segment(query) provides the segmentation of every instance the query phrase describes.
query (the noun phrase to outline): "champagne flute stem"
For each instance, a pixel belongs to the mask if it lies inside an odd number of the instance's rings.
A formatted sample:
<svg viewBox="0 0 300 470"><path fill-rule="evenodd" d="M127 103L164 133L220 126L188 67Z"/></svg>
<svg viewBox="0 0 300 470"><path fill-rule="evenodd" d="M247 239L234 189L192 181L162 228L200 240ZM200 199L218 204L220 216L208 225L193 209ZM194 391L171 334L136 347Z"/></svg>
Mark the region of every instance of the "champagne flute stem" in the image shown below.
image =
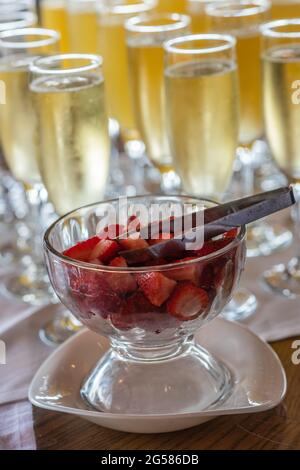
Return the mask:
<svg viewBox="0 0 300 470"><path fill-rule="evenodd" d="M43 195L44 189L41 184L38 183L31 186L26 187L26 196L29 206L29 221L31 233L32 234L30 243L31 247L31 255L37 264L41 264L43 259L42 248L42 241L44 229L43 212L43 208L45 201Z"/></svg>
<svg viewBox="0 0 300 470"><path fill-rule="evenodd" d="M294 232L295 239L296 245L296 251L297 249L296 256L298 261L299 273L300 276L300 183L294 185L294 192L296 199L295 213Z"/></svg>
<svg viewBox="0 0 300 470"><path fill-rule="evenodd" d="M253 158L252 152L250 149L243 147L238 147L238 156L242 164L242 192L244 196L252 195L254 191L254 173L252 164L253 162Z"/></svg>

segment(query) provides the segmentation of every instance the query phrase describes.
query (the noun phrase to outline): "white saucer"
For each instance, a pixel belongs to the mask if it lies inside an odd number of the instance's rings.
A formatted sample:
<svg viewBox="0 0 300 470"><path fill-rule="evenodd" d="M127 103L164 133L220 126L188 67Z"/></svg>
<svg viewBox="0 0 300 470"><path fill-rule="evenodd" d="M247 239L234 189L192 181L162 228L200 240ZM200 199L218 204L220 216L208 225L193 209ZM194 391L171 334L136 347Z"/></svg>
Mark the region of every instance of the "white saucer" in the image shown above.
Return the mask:
<svg viewBox="0 0 300 470"><path fill-rule="evenodd" d="M74 415L88 420L102 426L122 431L141 433L158 433L175 431L195 426L222 415L230 415L259 412L270 409L278 405L284 397L286 392L286 377L280 361L270 346L261 340L245 327L219 317L200 330L195 337L197 341L230 369L234 378L233 392L225 402L202 411L196 409L191 412L178 414L140 415L116 414L91 411L81 398L79 393L81 385L84 379L108 347L108 340L88 330L83 330L56 349L40 368L33 379L29 391L29 399L33 405L53 411L58 411Z"/></svg>

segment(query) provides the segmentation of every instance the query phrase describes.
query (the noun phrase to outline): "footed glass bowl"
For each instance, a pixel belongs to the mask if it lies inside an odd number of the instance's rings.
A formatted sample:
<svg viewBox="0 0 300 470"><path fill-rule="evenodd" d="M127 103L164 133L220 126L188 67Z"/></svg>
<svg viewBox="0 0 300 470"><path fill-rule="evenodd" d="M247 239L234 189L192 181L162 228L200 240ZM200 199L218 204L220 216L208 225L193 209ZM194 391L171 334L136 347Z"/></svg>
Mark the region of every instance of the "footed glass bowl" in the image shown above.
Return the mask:
<svg viewBox="0 0 300 470"><path fill-rule="evenodd" d="M92 407L100 411L149 414L183 412L202 409L227 398L232 389L233 378L229 369L193 340L194 332L218 315L229 301L238 282L245 263L245 228L240 229L228 244L207 255L193 259L175 260L170 264L126 268L93 264L69 258L63 254L65 250L95 235L110 207L118 209L120 202L115 200L87 206L74 211L56 221L46 232L44 241L45 257L51 282L62 303L88 328L109 338L111 347L101 358L82 386L81 395ZM149 208L154 204L164 204L164 209L177 204L199 207L202 203L206 208L215 204L209 201L186 197L145 196L128 199L128 211L131 216L132 205L141 204ZM216 341L228 341L230 338L220 338L216 330ZM85 351L81 351L84 362Z"/></svg>

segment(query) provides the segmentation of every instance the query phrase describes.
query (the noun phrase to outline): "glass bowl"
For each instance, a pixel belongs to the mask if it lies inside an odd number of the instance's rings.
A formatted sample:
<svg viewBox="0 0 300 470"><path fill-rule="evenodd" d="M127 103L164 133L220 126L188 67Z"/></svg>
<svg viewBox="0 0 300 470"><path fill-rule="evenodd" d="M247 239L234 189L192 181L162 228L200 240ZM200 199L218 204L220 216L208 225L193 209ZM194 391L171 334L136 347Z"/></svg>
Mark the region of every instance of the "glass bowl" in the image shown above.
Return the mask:
<svg viewBox="0 0 300 470"><path fill-rule="evenodd" d="M182 413L195 409L203 409L226 398L232 390L233 377L228 367L195 342L193 336L197 329L201 327L218 315L229 301L238 282L245 263L245 229L241 228L236 236L226 245L206 256L155 266L118 268L77 261L65 256L63 252L70 247L95 235L110 208L120 209L120 200L114 200L87 206L74 211L62 217L47 230L44 241L45 258L50 279L54 289L63 304L88 328L108 338L110 342L110 349L103 354L98 363L82 385L81 395L93 408L101 411L133 414ZM151 208L152 204L163 204L165 209L177 204L198 208L200 204L209 207L215 204L210 201L182 196L145 196L127 199L128 216L132 214L132 208L138 204ZM143 288L145 284L150 291L150 301ZM224 341L219 336L216 330L216 341ZM195 288L198 295L193 296Z"/></svg>

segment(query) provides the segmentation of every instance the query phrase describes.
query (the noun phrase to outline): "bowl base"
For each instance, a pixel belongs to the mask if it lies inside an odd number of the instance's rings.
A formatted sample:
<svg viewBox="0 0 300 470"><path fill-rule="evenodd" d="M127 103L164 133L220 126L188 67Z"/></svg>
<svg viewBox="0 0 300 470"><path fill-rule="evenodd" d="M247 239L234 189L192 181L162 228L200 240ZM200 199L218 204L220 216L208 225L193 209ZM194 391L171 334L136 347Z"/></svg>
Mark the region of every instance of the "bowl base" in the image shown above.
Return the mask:
<svg viewBox="0 0 300 470"><path fill-rule="evenodd" d="M233 377L228 368L200 346L190 342L186 342L177 356L166 359L149 361L133 359L124 356L114 349L110 349L102 358L84 383L81 389L81 396L92 408L103 412L133 414L153 414L186 413L205 409L226 400L233 390Z"/></svg>

